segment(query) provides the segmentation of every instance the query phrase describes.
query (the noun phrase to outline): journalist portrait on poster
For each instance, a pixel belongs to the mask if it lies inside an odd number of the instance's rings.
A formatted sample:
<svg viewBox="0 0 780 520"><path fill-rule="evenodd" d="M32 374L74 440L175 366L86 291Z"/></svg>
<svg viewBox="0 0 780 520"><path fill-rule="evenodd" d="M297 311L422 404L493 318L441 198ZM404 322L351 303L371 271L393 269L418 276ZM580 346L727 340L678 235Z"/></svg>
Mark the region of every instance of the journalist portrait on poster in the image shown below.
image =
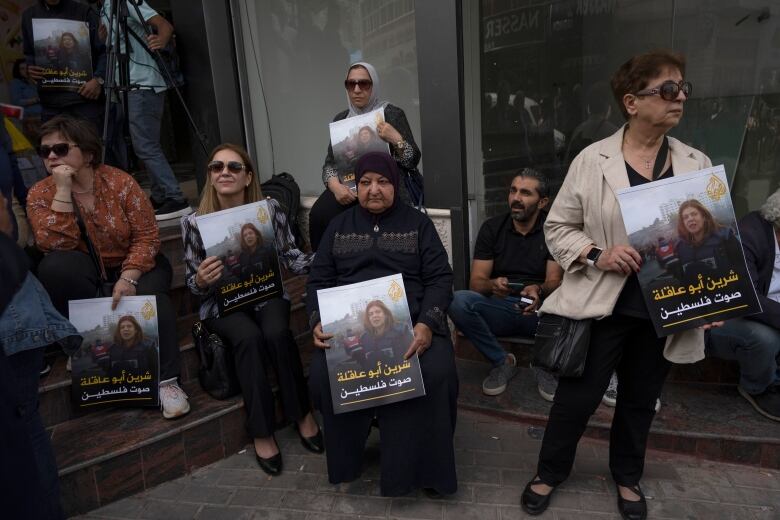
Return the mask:
<svg viewBox="0 0 780 520"><path fill-rule="evenodd" d="M159 340L156 301L154 297L144 296L124 296L115 309L111 310L112 298L100 298L69 301L69 319L84 338L81 347L72 357L72 397L75 407L87 410L107 405L140 406L159 406L158 396L159 378Z"/></svg>
<svg viewBox="0 0 780 520"><path fill-rule="evenodd" d="M723 166L717 166L687 175L678 176L618 191L618 197L630 244L643 256L638 278L643 294L659 337L700 326L707 323L753 314L760 312L760 306L747 270Z"/></svg>
<svg viewBox="0 0 780 520"><path fill-rule="evenodd" d="M354 171L358 158L369 152L380 152L389 153L388 144L378 136L376 129L378 124L384 122L384 110L381 108L370 112L334 122L329 124L331 144L334 158L341 182L354 191L356 188Z"/></svg>
<svg viewBox="0 0 780 520"><path fill-rule="evenodd" d="M56 19L42 19L34 18L32 22L35 56L35 65L43 68L43 77L39 82L40 87L46 89L65 89L79 92L80 87L93 77L89 27L86 22L74 20Z"/></svg>
<svg viewBox="0 0 780 520"><path fill-rule="evenodd" d="M331 348L326 351L331 393L335 414L387 404L425 395L419 360L415 355L404 361L404 355L413 341L412 325L401 274L397 274L353 284L317 291L323 331L333 335Z"/></svg>

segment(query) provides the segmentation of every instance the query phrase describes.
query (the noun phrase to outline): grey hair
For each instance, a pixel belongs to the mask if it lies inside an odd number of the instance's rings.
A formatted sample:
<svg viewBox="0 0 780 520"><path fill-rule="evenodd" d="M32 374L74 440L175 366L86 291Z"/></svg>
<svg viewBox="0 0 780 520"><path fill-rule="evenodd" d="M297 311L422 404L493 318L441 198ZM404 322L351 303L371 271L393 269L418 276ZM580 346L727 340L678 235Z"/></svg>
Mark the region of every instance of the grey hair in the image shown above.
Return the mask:
<svg viewBox="0 0 780 520"><path fill-rule="evenodd" d="M771 195L767 199L760 209L761 216L776 227L780 228L780 188Z"/></svg>
<svg viewBox="0 0 780 520"><path fill-rule="evenodd" d="M549 184L546 175L532 168L524 168L516 172L515 177L531 178L538 181L538 185L537 190L540 197L545 198L549 197Z"/></svg>

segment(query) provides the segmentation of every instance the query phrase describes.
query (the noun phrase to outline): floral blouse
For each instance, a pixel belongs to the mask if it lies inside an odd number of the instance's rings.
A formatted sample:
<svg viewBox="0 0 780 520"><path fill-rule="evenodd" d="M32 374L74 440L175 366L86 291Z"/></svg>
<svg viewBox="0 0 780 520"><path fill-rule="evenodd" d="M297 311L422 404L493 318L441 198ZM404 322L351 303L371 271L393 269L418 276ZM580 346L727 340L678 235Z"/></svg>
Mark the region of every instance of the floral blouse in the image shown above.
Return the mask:
<svg viewBox="0 0 780 520"><path fill-rule="evenodd" d="M215 284L206 289L200 288L195 281L198 267L206 257L206 253L196 221L197 211L181 219L182 237L184 243L185 277L185 282L193 294L201 297L200 318L204 319L218 317L218 304L214 296ZM280 262L289 270L297 274L307 273L314 257L313 253L304 253L297 248L294 237L289 227L286 216L276 200L269 198L267 201L272 217L271 221L273 226L275 238L275 245ZM263 303L258 304L257 308L262 307Z"/></svg>
<svg viewBox="0 0 780 520"><path fill-rule="evenodd" d="M152 269L160 246L159 231L152 206L147 196L133 178L123 170L101 164L95 171L94 190L94 210L89 212L79 203L79 208L90 238L95 246L106 268L137 269L145 273ZM86 243L83 239L73 212L60 212L50 209L56 190L53 177L49 176L35 184L28 192L27 208L37 247L44 252L67 250L77 250L87 253ZM72 201L77 204L75 196Z"/></svg>

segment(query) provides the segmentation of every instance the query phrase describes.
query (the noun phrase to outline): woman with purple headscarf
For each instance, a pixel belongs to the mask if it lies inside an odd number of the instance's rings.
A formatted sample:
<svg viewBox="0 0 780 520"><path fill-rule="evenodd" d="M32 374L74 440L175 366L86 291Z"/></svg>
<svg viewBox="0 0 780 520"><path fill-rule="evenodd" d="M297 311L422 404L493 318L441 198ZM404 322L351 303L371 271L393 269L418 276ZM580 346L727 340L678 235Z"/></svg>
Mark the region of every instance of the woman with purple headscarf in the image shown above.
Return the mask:
<svg viewBox="0 0 780 520"><path fill-rule="evenodd" d="M424 214L399 200L400 175L395 159L386 153L370 152L359 159L356 168L357 194L358 204L336 216L329 224L312 265L307 284L307 304L316 350L310 366L309 385L315 405L323 415L328 472L330 483L350 482L360 477L364 446L372 421L376 416L381 430L381 493L386 496L400 496L421 488L432 496L455 493L457 487L453 443L457 406L458 381L446 312L451 301L453 276L446 252L430 219ZM316 290L360 282L397 273L402 274L413 327L412 343L404 346L406 358L418 354L426 393L425 397L334 415L325 354L330 336L323 333Z"/></svg>

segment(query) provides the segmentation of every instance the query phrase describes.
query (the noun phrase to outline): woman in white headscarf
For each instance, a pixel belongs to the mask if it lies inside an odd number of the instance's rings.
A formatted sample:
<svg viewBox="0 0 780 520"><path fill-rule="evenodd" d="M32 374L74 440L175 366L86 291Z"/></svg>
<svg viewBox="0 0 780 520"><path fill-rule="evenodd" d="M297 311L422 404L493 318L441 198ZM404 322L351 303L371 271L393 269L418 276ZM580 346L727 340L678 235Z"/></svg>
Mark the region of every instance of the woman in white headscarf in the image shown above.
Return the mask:
<svg viewBox="0 0 780 520"><path fill-rule="evenodd" d="M403 175L400 190L401 200L417 206L421 201L415 196L411 196L406 188L406 177L420 180L420 174L417 169L421 154L414 140L411 129L403 110L379 98L379 77L374 67L370 63L358 62L350 65L344 85L347 91L348 109L338 113L332 121L338 121L380 109L384 109L384 121L376 124L376 133L381 139L389 144L390 151ZM316 251L325 230L331 220L340 213L356 204L356 193L341 182L339 176L340 172L334 156L330 143L322 170L322 178L326 188L311 209L309 227L312 250Z"/></svg>

